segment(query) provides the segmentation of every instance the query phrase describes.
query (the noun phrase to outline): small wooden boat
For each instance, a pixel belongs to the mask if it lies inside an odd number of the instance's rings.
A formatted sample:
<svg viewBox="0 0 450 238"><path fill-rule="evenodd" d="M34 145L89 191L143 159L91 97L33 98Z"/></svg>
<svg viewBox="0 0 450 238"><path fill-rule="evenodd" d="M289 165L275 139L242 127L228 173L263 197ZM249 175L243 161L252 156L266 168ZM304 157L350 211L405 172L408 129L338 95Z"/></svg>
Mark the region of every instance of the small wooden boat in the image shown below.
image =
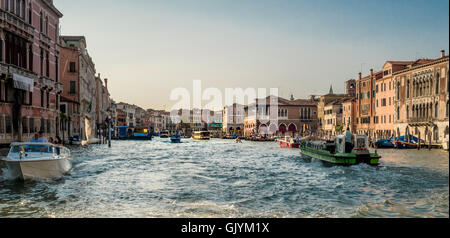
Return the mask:
<svg viewBox="0 0 450 238"><path fill-rule="evenodd" d="M210 140L211 136L210 137L210 132L208 131L195 131L193 134L192 138L195 140Z"/></svg>
<svg viewBox="0 0 450 238"><path fill-rule="evenodd" d="M172 135L170 139L172 143L181 143L181 136L177 135L173 136Z"/></svg>
<svg viewBox="0 0 450 238"><path fill-rule="evenodd" d="M355 146L350 153L346 153L345 148L345 136L341 135L336 137L334 141L301 141L300 146L301 154L308 157L315 158L328 163L340 165L353 165L357 164L364 163L371 165L378 165L381 157L375 150L375 153L370 153L368 147L368 137L364 135L359 135L355 136Z"/></svg>
<svg viewBox="0 0 450 238"><path fill-rule="evenodd" d="M300 143L294 139L288 136L283 139L278 139L278 142L281 148L299 148Z"/></svg>

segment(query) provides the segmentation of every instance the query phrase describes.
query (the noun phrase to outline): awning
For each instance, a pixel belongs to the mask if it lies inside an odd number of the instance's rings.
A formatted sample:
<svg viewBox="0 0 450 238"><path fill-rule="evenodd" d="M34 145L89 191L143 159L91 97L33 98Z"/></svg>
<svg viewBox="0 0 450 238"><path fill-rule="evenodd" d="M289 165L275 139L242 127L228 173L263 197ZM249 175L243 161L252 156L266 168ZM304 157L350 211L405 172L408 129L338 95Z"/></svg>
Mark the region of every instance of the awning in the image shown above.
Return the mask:
<svg viewBox="0 0 450 238"><path fill-rule="evenodd" d="M34 86L34 79L29 78L21 75L15 74L13 74L13 76L14 88L23 90L31 92L33 92Z"/></svg>

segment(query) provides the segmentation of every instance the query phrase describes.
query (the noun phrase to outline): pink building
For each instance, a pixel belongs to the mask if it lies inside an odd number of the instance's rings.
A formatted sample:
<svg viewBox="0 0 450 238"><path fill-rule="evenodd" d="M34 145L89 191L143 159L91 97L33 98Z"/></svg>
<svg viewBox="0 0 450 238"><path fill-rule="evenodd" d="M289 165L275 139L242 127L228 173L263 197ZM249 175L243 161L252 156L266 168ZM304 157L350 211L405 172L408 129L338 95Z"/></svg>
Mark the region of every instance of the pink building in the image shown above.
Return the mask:
<svg viewBox="0 0 450 238"><path fill-rule="evenodd" d="M62 86L59 82L58 73L59 49L58 45L59 31L59 19L63 16L53 4L53 0L0 0L0 135L0 144L8 144L12 141L25 141L30 139L35 132L42 130L48 136L58 136L58 121L59 95L62 91Z"/></svg>

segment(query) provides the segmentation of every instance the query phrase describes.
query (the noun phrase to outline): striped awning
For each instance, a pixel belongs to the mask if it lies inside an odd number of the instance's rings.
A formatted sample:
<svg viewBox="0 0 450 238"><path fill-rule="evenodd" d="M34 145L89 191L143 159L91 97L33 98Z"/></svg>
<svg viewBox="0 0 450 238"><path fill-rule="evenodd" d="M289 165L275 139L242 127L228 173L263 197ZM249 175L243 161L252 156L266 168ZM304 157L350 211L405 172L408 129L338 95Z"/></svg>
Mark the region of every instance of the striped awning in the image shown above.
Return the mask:
<svg viewBox="0 0 450 238"><path fill-rule="evenodd" d="M34 86L34 79L30 78L17 74L13 74L13 80L14 88L23 90L31 92L33 92Z"/></svg>

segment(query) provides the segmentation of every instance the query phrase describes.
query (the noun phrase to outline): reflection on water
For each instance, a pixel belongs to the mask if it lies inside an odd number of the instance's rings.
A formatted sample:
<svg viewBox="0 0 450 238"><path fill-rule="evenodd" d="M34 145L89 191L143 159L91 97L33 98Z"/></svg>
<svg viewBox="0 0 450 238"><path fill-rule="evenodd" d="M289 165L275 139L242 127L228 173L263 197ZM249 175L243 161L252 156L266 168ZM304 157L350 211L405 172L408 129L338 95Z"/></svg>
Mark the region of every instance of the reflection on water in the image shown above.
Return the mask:
<svg viewBox="0 0 450 238"><path fill-rule="evenodd" d="M448 217L449 191L448 173L449 159L447 152L436 150L406 150L402 151L378 150L383 157L379 167L372 167L364 164L350 167L324 166L320 161L301 158L298 150L281 149L273 142L262 143L245 141L242 145L230 140L193 141L187 140L180 144L171 144L168 139L156 138L150 142L113 141L111 150L104 145L97 145L86 148L72 148L74 163L72 171L62 179L54 181L34 182L9 181L3 172L0 176L0 217Z"/></svg>

